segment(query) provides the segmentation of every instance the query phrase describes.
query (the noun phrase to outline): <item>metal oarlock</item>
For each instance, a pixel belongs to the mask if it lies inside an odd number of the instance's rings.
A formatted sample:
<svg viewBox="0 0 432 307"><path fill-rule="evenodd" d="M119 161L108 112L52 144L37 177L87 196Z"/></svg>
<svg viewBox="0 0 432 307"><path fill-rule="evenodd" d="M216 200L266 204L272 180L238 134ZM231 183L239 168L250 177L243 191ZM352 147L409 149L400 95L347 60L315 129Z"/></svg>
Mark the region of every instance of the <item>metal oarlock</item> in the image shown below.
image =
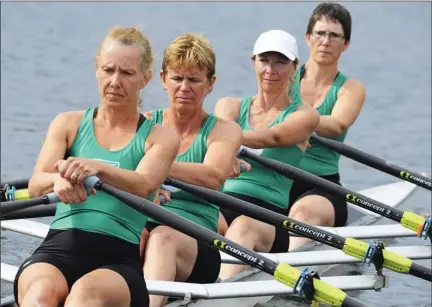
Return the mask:
<svg viewBox="0 0 432 307"><path fill-rule="evenodd" d="M16 190L15 186L9 187L10 186L6 186L6 195L7 201L14 201L15 199L15 194Z"/></svg>
<svg viewBox="0 0 432 307"><path fill-rule="evenodd" d="M16 189L13 185L11 188L8 184L6 184L2 186L0 190L0 197L2 202L5 201L11 201L15 200L15 197L14 197Z"/></svg>
<svg viewBox="0 0 432 307"><path fill-rule="evenodd" d="M424 214L425 220L422 226L419 226L418 230L417 231L417 235L419 238L423 238L425 240L429 237L432 243L432 236L431 219L431 215L429 214Z"/></svg>
<svg viewBox="0 0 432 307"><path fill-rule="evenodd" d="M0 190L0 198L1 202L7 201L6 195L6 191L7 185L5 185L1 187Z"/></svg>
<svg viewBox="0 0 432 307"><path fill-rule="evenodd" d="M313 283L313 278L315 278L320 279L320 278L317 272L313 271L308 272L308 268L306 268L302 270L302 271L293 288L293 294L295 294L299 296L304 296L307 300L312 301L312 306L317 306L318 302L313 299L314 293L315 291Z"/></svg>
<svg viewBox="0 0 432 307"><path fill-rule="evenodd" d="M376 270L378 275L382 275L382 272L384 260L383 252L382 252L385 248L384 244L381 240L376 242L370 241L368 249L363 260L363 266L371 267L370 266L371 263L374 264Z"/></svg>

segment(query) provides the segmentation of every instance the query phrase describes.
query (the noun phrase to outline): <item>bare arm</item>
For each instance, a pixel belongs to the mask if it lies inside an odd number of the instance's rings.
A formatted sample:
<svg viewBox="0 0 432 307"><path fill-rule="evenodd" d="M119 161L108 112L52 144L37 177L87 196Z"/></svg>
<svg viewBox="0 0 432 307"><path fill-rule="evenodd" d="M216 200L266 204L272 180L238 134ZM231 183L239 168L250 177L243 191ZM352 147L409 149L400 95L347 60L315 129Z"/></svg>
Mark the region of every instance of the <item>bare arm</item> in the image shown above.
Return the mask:
<svg viewBox="0 0 432 307"><path fill-rule="evenodd" d="M238 118L240 109L240 105L241 101L242 100L230 97L223 97L216 103L214 111L214 114L218 117L225 120L232 121L236 122Z"/></svg>
<svg viewBox="0 0 432 307"><path fill-rule="evenodd" d="M252 148L262 148L283 147L290 146L302 143L308 140L312 133L316 128L320 119L318 112L310 106L302 105L294 112L286 117L284 121L270 128L261 129L250 131L243 131L243 145Z"/></svg>
<svg viewBox="0 0 432 307"><path fill-rule="evenodd" d="M46 134L45 140L38 157L36 163L32 177L30 179L28 189L31 197L36 197L53 191L54 182L59 175L54 166L57 161L63 159L68 148L72 144L77 132L79 124L83 114L82 110L81 111L67 112L59 114L51 123Z"/></svg>
<svg viewBox="0 0 432 307"><path fill-rule="evenodd" d="M187 163L177 162L173 164L170 175L175 178L185 182L205 187L216 190L221 187L230 174L238 151L241 144L242 132L239 126L235 123L222 120L218 120L215 127L209 136L208 141L208 148L203 163Z"/></svg>
<svg viewBox="0 0 432 307"><path fill-rule="evenodd" d="M120 169L110 165L103 163L97 173L100 179L122 190L145 198L149 196L152 192L157 190L167 177L179 149L180 144L179 137L172 130L159 125L155 125L146 142L145 147L145 155L138 165L135 171Z"/></svg>
<svg viewBox="0 0 432 307"><path fill-rule="evenodd" d="M322 116L320 118L320 122L316 130L319 135L326 137L334 137L339 135L346 131L355 121L358 117L362 108L366 95L364 86L359 82L353 79L349 79L340 90L338 98L331 114L332 115Z"/></svg>

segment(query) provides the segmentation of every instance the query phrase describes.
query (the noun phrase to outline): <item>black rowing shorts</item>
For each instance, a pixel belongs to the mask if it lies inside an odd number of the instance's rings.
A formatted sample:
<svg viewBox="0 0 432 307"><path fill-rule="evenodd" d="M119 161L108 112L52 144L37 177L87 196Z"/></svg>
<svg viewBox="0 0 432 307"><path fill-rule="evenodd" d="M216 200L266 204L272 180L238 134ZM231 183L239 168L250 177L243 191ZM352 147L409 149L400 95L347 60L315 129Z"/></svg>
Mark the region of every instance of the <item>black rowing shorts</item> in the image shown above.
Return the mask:
<svg viewBox="0 0 432 307"><path fill-rule="evenodd" d="M275 237L271 248L270 253L287 253L289 246L289 235L288 231L279 227L275 227ZM280 214L287 218L287 210L282 209L272 204L256 198L249 196L230 192L226 192L226 194L245 201ZM229 227L231 224L240 214L231 210L223 208L219 208L227 223Z"/></svg>
<svg viewBox="0 0 432 307"><path fill-rule="evenodd" d="M221 258L219 250L197 240L198 247L198 251L194 266L191 274L185 282L188 283L197 283L201 284L212 283L216 282L219 275L221 264ZM161 225L151 222L147 222L145 227L150 234L153 229Z"/></svg>
<svg viewBox="0 0 432 307"><path fill-rule="evenodd" d="M345 226L347 219L348 214L347 211L347 205L345 200L328 193L322 191L302 181L298 180L299 181L294 181L290 191L290 201L288 208L288 212L296 201L304 197L311 195L318 195L324 197L329 200L332 204L334 209L335 215L335 222L334 227L340 227ZM341 186L339 173L331 175L323 176L319 176L319 177Z"/></svg>
<svg viewBox="0 0 432 307"><path fill-rule="evenodd" d="M108 269L116 272L124 278L129 288L131 297L131 307L145 307L149 306L149 296L143 275L142 266L139 254L139 246L125 241L112 236L75 229L65 230L60 230L50 229L48 234L44 241L35 251L32 256L25 260L26 268L29 264L38 263L47 263L52 265L61 271L67 282L70 291L74 283L83 276L92 271L99 269ZM18 280L24 268L22 265L19 269L14 282L14 289L15 301L18 302Z"/></svg>

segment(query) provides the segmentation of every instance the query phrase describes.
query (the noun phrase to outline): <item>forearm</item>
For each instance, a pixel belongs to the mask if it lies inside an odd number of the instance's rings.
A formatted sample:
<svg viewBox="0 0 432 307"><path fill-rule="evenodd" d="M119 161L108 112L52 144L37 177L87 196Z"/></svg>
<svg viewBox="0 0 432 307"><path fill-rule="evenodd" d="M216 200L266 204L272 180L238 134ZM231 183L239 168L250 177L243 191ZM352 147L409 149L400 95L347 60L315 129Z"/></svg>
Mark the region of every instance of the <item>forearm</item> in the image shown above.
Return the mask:
<svg viewBox="0 0 432 307"><path fill-rule="evenodd" d="M28 191L31 198L40 196L49 193L53 191L54 184L56 177L60 174L56 173L40 172L35 172L30 179L28 185Z"/></svg>
<svg viewBox="0 0 432 307"><path fill-rule="evenodd" d="M108 165L104 165L100 170L97 175L101 180L119 189L132 194L136 195L140 197L147 198L153 191L157 189L152 182L150 176L133 171L114 167Z"/></svg>
<svg viewBox="0 0 432 307"><path fill-rule="evenodd" d="M225 179L222 175L221 172L214 167L201 163L174 162L171 168L170 176L181 181L192 184L204 187L211 189L218 190L222 185Z"/></svg>
<svg viewBox="0 0 432 307"><path fill-rule="evenodd" d="M297 133L290 135L285 135L283 139L277 137L275 133L269 129L261 129L263 130L247 131L243 132L243 138L242 145L246 146L250 148L254 148L258 149L263 148L286 147L298 144L305 141L307 139L305 134L304 138L300 135L305 133Z"/></svg>
<svg viewBox="0 0 432 307"><path fill-rule="evenodd" d="M277 146L276 141L272 134L270 133L269 129L261 129L263 130L248 131L244 131L243 134L242 145L246 146L250 148L270 148L275 147Z"/></svg>
<svg viewBox="0 0 432 307"><path fill-rule="evenodd" d="M329 115L325 116L320 116L320 121L318 126L315 130L315 132L324 137L334 137L339 135L343 133L346 129L336 120Z"/></svg>

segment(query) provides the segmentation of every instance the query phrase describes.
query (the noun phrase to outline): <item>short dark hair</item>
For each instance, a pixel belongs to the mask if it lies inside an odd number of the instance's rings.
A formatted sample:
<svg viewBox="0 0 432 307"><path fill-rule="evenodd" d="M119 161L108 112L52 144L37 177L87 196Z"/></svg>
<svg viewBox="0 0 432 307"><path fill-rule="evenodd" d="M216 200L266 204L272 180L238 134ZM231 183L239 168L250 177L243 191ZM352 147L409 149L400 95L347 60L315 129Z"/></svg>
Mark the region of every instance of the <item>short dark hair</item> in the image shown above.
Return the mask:
<svg viewBox="0 0 432 307"><path fill-rule="evenodd" d="M330 2L332 3L322 3L317 6L314 10L308 22L306 34L312 34L312 31L317 21L323 17L331 20L340 23L343 29L345 39L348 43L350 41L351 33L352 21L351 16L348 10L343 6L337 3Z"/></svg>

